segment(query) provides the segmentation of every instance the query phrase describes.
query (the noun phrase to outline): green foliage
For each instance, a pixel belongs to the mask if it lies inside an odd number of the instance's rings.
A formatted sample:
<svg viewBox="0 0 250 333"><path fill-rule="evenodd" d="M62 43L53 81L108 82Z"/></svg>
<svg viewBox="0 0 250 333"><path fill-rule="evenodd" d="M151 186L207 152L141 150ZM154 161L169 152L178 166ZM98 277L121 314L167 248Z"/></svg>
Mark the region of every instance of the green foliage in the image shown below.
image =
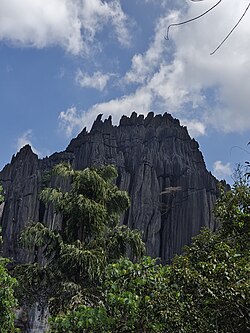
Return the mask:
<svg viewBox="0 0 250 333"><path fill-rule="evenodd" d="M179 315L177 332L246 332L250 328L249 305L249 289L250 285L249 276L250 272L249 259L249 254L243 254L238 251L238 248L232 245L220 234L215 234L205 229L201 234L195 238L191 247L186 248L184 255L176 257L171 267L170 282L171 289L179 293L179 298L175 305L175 310Z"/></svg>
<svg viewBox="0 0 250 333"><path fill-rule="evenodd" d="M102 297L97 305L83 306L78 307L74 312L69 309L67 312L51 319L51 333L70 332L78 333L83 332L120 332L191 333L195 332L208 333L223 333L246 332L250 331L250 301L249 292L250 288L249 221L249 209L250 205L249 186L244 183L236 183L231 192L223 192L215 208L215 214L221 222L221 229L215 233L205 229L198 236L194 238L191 246L185 248L183 255L175 257L171 265L164 267L160 265L154 260L146 257L138 263L133 263L125 258L109 265L102 283Z"/></svg>
<svg viewBox="0 0 250 333"><path fill-rule="evenodd" d="M74 312L69 312L69 314L65 316L66 315L58 315L55 319L50 321L51 325L51 332L58 332L62 333L75 332L83 332L108 333L113 332L109 329L112 325L113 320L109 317L106 311L105 307L101 306L93 307L88 307L84 305L80 305Z"/></svg>
<svg viewBox="0 0 250 333"><path fill-rule="evenodd" d="M1 185L0 186L0 204L4 201L4 197L2 193L3 193L3 189Z"/></svg>
<svg viewBox="0 0 250 333"><path fill-rule="evenodd" d="M9 260L1 257L0 254L0 329L1 333L17 332L14 327L15 312L14 312L17 305L17 301L14 295L14 289L17 285L17 282L15 278L11 277L7 270L6 265L8 264ZM2 195L3 189L0 184L0 205L4 200L4 196ZM0 247L2 243L1 228L0 229Z"/></svg>
<svg viewBox="0 0 250 333"><path fill-rule="evenodd" d="M68 308L72 309L81 304L98 304L101 292L99 286L108 264L128 253L135 257L140 257L144 251L144 245L138 232L119 225L120 216L129 206L129 198L126 192L120 191L114 183L117 173L114 167L109 166L98 169L73 170L68 164L60 164L53 169L52 184L64 184L65 191L57 186L46 188L40 193L41 200L49 205L53 204L54 209L62 218L62 227L51 230L41 223L31 224L22 232L21 239L23 246L35 252L34 263L17 267L16 272L22 286L19 292L29 298L30 303L37 299L46 298L50 301L50 311L55 314ZM41 263L38 259L41 254L46 258Z"/></svg>
<svg viewBox="0 0 250 333"><path fill-rule="evenodd" d="M168 268L156 263L156 260L146 256L140 263L133 263L127 259L122 259L117 263L109 266L104 284L105 293L106 297L105 302L108 315L113 326L110 328L112 332L160 332L161 324L161 308L162 304L159 301L165 292L165 288L168 282L167 275Z"/></svg>
<svg viewBox="0 0 250 333"><path fill-rule="evenodd" d="M217 217L221 222L222 228L221 232L224 238L225 238L237 247L239 247L239 251L250 251L250 245L249 241L250 235L250 188L246 181L241 181L240 183L236 183L233 187L231 191L226 192L221 189L221 196L217 203L215 208L215 212Z"/></svg>
<svg viewBox="0 0 250 333"><path fill-rule="evenodd" d="M2 185L0 183L0 204L4 202L3 189ZM1 228L0 226L0 249L1 247L2 241Z"/></svg>
<svg viewBox="0 0 250 333"><path fill-rule="evenodd" d="M94 332L98 333L115 332L160 332L163 326L160 320L161 318L162 305L159 301L164 293L167 283L167 276L166 272L168 268L161 265L157 265L156 260L146 257L140 263L132 263L130 260L123 258L118 262L109 265L103 283L103 293L102 304L95 307L80 306L74 312L68 311L66 315L60 315L50 320L52 333L66 332L69 327L71 331L76 333L85 332Z"/></svg>
<svg viewBox="0 0 250 333"><path fill-rule="evenodd" d="M8 260L0 257L0 329L1 333L15 332L14 323L15 315L14 311L17 305L16 300L14 296L14 289L13 289L16 285L16 280L8 274L6 267Z"/></svg>

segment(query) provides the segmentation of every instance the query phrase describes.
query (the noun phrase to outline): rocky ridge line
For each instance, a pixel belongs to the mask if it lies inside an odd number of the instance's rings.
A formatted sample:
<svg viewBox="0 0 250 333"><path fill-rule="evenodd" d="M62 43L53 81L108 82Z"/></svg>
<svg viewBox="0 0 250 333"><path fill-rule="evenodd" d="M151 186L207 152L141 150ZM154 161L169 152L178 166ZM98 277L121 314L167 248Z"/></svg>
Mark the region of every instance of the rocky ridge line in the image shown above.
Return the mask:
<svg viewBox="0 0 250 333"><path fill-rule="evenodd" d="M31 221L41 221L52 228L60 226L61 221L55 214L53 207L45 207L38 197L42 185L43 175L57 163L68 161L77 169L106 164L112 164L116 166L119 174L117 184L120 188L129 192L131 199L131 206L124 216L121 222L133 228L141 229L146 245L148 254L155 257L160 257L167 263L176 253L180 253L183 246L190 243L191 237L197 234L202 227L207 226L214 231L216 227L212 212L213 206L217 196L217 180L207 170L197 142L189 136L186 127L180 126L179 121L167 113L155 116L152 111L145 117L134 112L130 117L122 116L119 126L112 125L111 117L103 121L100 114L94 123L90 132L85 129L74 139L70 143L64 152L56 153L43 159L38 159L29 146L25 146L12 159L10 164L6 165L0 173L0 181L3 185L6 199L2 212L1 222L4 242L3 251L6 256L11 257L18 262L24 262L32 259L32 255L19 248L18 239L21 231L25 225Z"/></svg>

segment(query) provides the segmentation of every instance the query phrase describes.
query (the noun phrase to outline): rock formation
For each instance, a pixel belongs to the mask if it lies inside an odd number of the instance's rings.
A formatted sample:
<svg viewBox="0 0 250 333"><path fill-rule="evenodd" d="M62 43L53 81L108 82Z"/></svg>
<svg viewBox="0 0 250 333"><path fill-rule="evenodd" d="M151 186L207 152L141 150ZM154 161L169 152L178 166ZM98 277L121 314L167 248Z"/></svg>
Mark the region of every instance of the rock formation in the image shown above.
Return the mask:
<svg viewBox="0 0 250 333"><path fill-rule="evenodd" d="M124 216L121 222L133 228L141 229L146 245L148 254L155 257L161 257L165 263L170 260L175 253L179 253L184 245L190 243L191 237L197 234L202 226L206 226L214 230L215 224L212 213L213 205L217 196L217 180L207 170L197 142L189 136L186 127L181 127L178 121L168 114L154 116L151 111L146 118L133 112L130 118L123 116L118 127L112 125L111 117L102 122L100 114L94 123L90 132L85 129L74 139L70 143L64 152L54 154L41 160L34 154L29 146L25 146L0 173L0 181L3 185L6 199L2 213L1 222L4 242L3 249L5 255L13 258L18 262L23 262L29 259L30 254L19 248L18 243L20 232L29 221L42 221L53 229L60 221L51 207L46 208L39 198L43 177L46 171L51 169L57 163L67 161L71 163L75 169L82 169L91 166L96 166L104 164L112 164L116 166L119 174L117 184L120 188L129 192L131 199L131 206Z"/></svg>

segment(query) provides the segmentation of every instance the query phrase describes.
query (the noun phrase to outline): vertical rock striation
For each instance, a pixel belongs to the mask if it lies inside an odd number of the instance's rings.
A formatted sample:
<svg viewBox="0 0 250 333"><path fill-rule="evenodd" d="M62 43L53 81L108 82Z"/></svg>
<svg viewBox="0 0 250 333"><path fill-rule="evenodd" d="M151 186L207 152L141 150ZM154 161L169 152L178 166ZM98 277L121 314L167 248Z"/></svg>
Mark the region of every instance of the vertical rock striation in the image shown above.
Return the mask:
<svg viewBox="0 0 250 333"><path fill-rule="evenodd" d="M167 263L175 253L179 253L185 244L189 244L192 236L196 235L203 225L215 230L215 223L212 213L213 206L217 196L217 180L207 170L197 142L188 135L187 128L180 126L179 122L167 113L155 116L151 111L146 118L133 112L130 118L125 116L121 118L119 126L112 126L111 116L102 122L100 114L94 123L89 133L85 129L74 139L70 143L64 152L54 154L48 158L40 160L31 150L29 146L24 147L0 173L0 180L4 187L6 199L2 214L1 223L3 229L4 247L4 254L20 262L28 260L28 254L19 248L17 242L21 229L30 221L42 221L52 228L61 221L54 217L53 207L47 208L39 201L38 197L44 172L60 162L69 161L75 169L82 169L91 166L98 166L104 164L112 164L116 166L119 174L116 185L129 192L131 199L131 206L124 216L121 222L131 227L141 230L146 244L148 254L155 257L160 257Z"/></svg>

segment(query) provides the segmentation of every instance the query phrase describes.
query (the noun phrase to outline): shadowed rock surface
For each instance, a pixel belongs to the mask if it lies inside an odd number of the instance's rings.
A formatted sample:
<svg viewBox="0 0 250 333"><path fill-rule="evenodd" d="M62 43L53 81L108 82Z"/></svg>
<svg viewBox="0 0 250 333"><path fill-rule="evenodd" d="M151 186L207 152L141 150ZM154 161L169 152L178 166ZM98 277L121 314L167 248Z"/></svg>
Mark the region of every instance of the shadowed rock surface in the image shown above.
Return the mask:
<svg viewBox="0 0 250 333"><path fill-rule="evenodd" d="M49 157L40 160L32 151L30 146L25 146L0 173L0 180L3 185L5 193L5 203L3 208L1 221L4 242L3 249L4 255L11 257L18 262L32 260L32 255L19 248L18 243L20 232L29 221L42 221L52 228L60 224L60 220L56 215L52 207L46 208L38 198L44 174L59 162L69 161L75 169L82 169L91 166L96 166L104 164L112 164L116 166L119 174L117 184L120 188L129 192L131 199L131 206L122 219L122 223L142 231L148 254L155 257L161 257L165 263L170 260L175 253L179 253L184 245L190 243L191 237L197 234L202 226L206 226L213 230L216 226L213 218L212 211L217 195L217 180L207 170L197 142L190 137L185 127L180 126L179 121L172 118L170 114L156 115L149 113L146 118L133 112L130 118L122 116L119 126L113 126L110 118L102 122L100 114L94 123L90 132L85 129L74 139L70 143L64 152L54 154Z"/></svg>

